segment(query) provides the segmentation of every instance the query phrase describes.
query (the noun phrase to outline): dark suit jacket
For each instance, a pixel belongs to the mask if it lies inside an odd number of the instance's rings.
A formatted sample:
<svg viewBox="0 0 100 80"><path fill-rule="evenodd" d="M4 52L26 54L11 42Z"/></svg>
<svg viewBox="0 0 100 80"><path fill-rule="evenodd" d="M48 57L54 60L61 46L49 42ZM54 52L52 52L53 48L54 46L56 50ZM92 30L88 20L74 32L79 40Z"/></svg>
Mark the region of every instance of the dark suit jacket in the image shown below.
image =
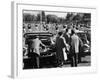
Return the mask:
<svg viewBox="0 0 100 80"><path fill-rule="evenodd" d="M56 55L58 59L64 60L63 50L62 50L65 46L63 39L59 37L57 37L56 42Z"/></svg>
<svg viewBox="0 0 100 80"><path fill-rule="evenodd" d="M71 37L69 37L65 32L63 36L65 38L66 42L66 43L70 45L71 41Z"/></svg>

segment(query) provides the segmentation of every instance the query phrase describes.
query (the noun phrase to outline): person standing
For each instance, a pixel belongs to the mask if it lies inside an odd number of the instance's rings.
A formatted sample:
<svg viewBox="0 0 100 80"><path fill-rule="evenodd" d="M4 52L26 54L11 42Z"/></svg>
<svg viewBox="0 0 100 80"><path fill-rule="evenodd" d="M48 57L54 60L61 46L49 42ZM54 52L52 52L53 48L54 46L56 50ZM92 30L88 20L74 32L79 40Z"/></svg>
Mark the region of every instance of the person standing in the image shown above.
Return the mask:
<svg viewBox="0 0 100 80"><path fill-rule="evenodd" d="M71 66L73 67L77 67L78 62L78 58L79 48L79 37L76 35L74 30L72 30L71 33L71 43L70 54Z"/></svg>
<svg viewBox="0 0 100 80"><path fill-rule="evenodd" d="M69 29L66 29L65 34L64 32L63 36L65 39L66 43L70 46L71 38L69 33L68 32ZM65 53L66 51L66 57L67 57L65 61L66 62L69 58L68 59L69 53L69 49L66 49Z"/></svg>
<svg viewBox="0 0 100 80"><path fill-rule="evenodd" d="M59 31L58 36L56 39L56 45L55 43L56 47L56 54L57 62L57 66L59 66L59 67L63 65L64 59L63 49L67 46L68 46L65 41L63 37L63 33L61 31L60 33Z"/></svg>
<svg viewBox="0 0 100 80"><path fill-rule="evenodd" d="M40 57L40 52L39 48L40 50L40 45L44 46L45 48L45 46L41 41L41 39L40 41L38 36L34 36L34 39L32 41L31 47L33 54L33 59L35 59L35 64L36 62L35 66L36 64L38 69L40 66L39 55Z"/></svg>
<svg viewBox="0 0 100 80"><path fill-rule="evenodd" d="M32 32L31 25L32 24L28 24L28 32Z"/></svg>

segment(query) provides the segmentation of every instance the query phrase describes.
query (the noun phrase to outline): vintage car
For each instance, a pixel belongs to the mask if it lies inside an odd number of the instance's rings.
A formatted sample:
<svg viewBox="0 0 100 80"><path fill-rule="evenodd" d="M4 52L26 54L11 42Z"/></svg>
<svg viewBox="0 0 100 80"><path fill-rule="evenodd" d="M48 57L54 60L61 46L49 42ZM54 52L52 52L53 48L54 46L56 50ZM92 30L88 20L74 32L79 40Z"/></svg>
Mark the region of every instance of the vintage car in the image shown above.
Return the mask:
<svg viewBox="0 0 100 80"><path fill-rule="evenodd" d="M51 42L50 38L52 35L52 33L46 32L32 32L30 33L26 33L22 36L25 38L25 43L26 47L24 48L23 48L23 69L32 69L33 67L32 57L30 48L31 42L34 38L35 35L39 36L39 37L42 42L42 43L46 45L46 50L44 47L40 47L40 55L35 54L37 55L35 56L39 56L40 60L40 67L43 68L53 67L57 67L56 62L56 50L55 45L52 45ZM77 34L82 41L83 43L83 45L81 49L81 56L83 56L90 55L91 51L91 37L90 32L78 31ZM24 56L26 53L28 55Z"/></svg>
<svg viewBox="0 0 100 80"><path fill-rule="evenodd" d="M39 54L40 62L40 66L41 68L46 67L50 67L50 65L53 66L55 66L56 58L55 53L56 55L55 50L56 52L55 47L55 46L51 44L50 36L51 38L52 34L48 32L34 32L32 33L26 33L22 36L25 38L25 45L27 45L27 52L26 50L27 54L26 52L27 56L26 58L26 56L24 57L23 58L23 62L24 64L23 68L26 69L27 69L31 68L29 69L33 68L32 59L31 61L32 55L31 57L31 52L30 48L31 42L34 38L34 36L37 36L35 35L39 36L39 38L42 42L42 43L46 45L46 49L43 49L45 48L41 46L40 49L40 56ZM25 52L25 48L23 48L23 55L24 56ZM36 55L38 56L37 53Z"/></svg>
<svg viewBox="0 0 100 80"><path fill-rule="evenodd" d="M77 34L82 41L83 43L83 47L80 49L82 49L82 53L81 54L83 53L83 56L86 52L86 54L90 54L91 52L91 36L89 32L88 32L81 31L77 32Z"/></svg>

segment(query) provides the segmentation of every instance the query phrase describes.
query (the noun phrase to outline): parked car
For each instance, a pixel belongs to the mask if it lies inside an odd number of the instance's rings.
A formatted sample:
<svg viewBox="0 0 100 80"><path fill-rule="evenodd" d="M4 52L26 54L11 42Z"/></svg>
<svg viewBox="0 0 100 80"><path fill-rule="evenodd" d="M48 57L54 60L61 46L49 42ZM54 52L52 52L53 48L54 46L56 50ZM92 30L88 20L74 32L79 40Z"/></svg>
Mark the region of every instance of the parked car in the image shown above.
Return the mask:
<svg viewBox="0 0 100 80"><path fill-rule="evenodd" d="M27 50L27 55L28 57L23 59L24 67L24 69L29 68L33 68L32 65L33 67L31 60L32 62L31 57L33 57L29 54L31 54L30 46L31 42L34 38L34 36L37 36L35 35L39 36L39 38L42 42L42 43L46 45L46 49L45 49L42 47L40 47L40 57L39 55L40 61L40 66L43 67L48 67L46 66L51 67L47 65L50 65L55 66L56 60L56 55L55 57L56 53L55 46L51 44L50 36L51 38L52 34L48 32L37 32L39 33L35 32L33 33L26 33L23 35L25 38L25 45L28 45L27 49L28 51ZM25 52L25 49L22 50Z"/></svg>
<svg viewBox="0 0 100 80"><path fill-rule="evenodd" d="M84 51L82 51L84 55L86 52L86 54L90 54L91 52L91 37L89 33L83 31L79 31L78 33L77 31L77 34L82 41L83 43L83 45L82 50Z"/></svg>

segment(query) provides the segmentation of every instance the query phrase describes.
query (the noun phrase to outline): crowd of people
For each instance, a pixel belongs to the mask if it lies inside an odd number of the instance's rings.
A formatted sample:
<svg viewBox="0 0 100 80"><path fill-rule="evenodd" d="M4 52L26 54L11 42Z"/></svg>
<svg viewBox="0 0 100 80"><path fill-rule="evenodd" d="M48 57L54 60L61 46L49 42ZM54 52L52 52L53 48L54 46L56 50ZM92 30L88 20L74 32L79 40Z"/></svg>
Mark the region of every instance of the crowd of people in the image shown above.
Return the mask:
<svg viewBox="0 0 100 80"><path fill-rule="evenodd" d="M78 55L80 54L79 51L80 53L79 47L82 47L83 45L82 40L76 35L78 34L76 34L74 29L71 30L71 33L69 33L69 29L66 29L65 33L61 32L58 32L58 37L57 35L55 46L56 44L56 51L57 59L58 63L57 61L58 65L58 66L62 66L64 64L64 60L65 62L68 58L71 62L71 66L73 67L77 66L77 65L81 60L80 56Z"/></svg>
<svg viewBox="0 0 100 80"><path fill-rule="evenodd" d="M34 25L28 24L27 27L28 25L27 30L24 23L23 28L23 33L30 32L39 31L43 30L44 31L48 31L52 33L54 35L51 38L51 44L55 45L56 47L56 52L57 66L61 67L62 65L63 67L64 62L68 60L70 60L71 64L72 67L76 67L78 63L82 62L81 61L80 52L81 52L81 48L83 45L83 44L82 40L78 37L77 32L79 29L77 28L80 28L75 25L72 25L71 23L70 28L68 25L62 24L64 25L60 24L48 24L42 23L42 25L40 24L32 24ZM39 49L40 45L44 46L46 49L46 45L43 44L39 38L39 36L35 36L34 40L33 38L32 48L31 50L35 53L39 55L40 55ZM37 55L36 59L37 57L37 65L39 69L39 58ZM41 26L43 27L40 27Z"/></svg>
<svg viewBox="0 0 100 80"><path fill-rule="evenodd" d="M86 27L86 25L83 26L82 24L78 24L74 23L67 24L63 23L64 24L60 23L47 23L44 22L40 23L24 23L23 26L23 33L29 32L40 31L48 31L48 32L57 34L57 32L58 32L67 28L67 27L79 29L83 27Z"/></svg>

